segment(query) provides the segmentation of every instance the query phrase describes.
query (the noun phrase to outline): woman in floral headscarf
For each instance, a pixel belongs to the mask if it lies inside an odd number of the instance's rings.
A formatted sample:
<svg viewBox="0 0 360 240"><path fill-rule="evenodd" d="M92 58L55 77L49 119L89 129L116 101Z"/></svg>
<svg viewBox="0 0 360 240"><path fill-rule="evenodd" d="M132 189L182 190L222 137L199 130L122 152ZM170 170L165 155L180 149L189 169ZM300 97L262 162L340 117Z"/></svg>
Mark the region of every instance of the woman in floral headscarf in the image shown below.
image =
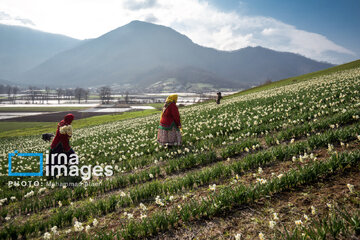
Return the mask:
<svg viewBox="0 0 360 240"><path fill-rule="evenodd" d="M178 94L173 94L168 97L162 111L158 133L157 139L160 144L165 145L172 146L177 145L181 145L182 139L181 134L182 130L179 112L176 103L178 98Z"/></svg>

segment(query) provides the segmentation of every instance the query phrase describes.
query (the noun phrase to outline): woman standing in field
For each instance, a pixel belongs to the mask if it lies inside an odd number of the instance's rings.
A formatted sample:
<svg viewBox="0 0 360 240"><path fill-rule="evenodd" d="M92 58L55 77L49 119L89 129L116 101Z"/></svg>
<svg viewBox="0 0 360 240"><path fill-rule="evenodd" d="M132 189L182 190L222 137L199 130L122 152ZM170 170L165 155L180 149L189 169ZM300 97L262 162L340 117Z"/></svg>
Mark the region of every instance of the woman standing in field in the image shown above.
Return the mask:
<svg viewBox="0 0 360 240"><path fill-rule="evenodd" d="M58 154L54 157L54 164L57 165L61 164L58 160L58 159L57 155L63 153L65 153L69 159L70 155L76 152L70 147L69 141L72 135L72 128L71 124L74 119L74 115L72 114L67 114L62 121L60 121L57 127L57 129L55 137L52 142L51 146L50 155L50 162L48 163L49 169L51 169L52 161L51 162L53 153L54 154Z"/></svg>
<svg viewBox="0 0 360 240"><path fill-rule="evenodd" d="M172 146L177 145L181 145L182 141L181 133L182 131L180 117L179 113L178 108L176 104L178 98L178 94L173 94L168 97L162 111L158 133L157 139L160 144L165 145Z"/></svg>

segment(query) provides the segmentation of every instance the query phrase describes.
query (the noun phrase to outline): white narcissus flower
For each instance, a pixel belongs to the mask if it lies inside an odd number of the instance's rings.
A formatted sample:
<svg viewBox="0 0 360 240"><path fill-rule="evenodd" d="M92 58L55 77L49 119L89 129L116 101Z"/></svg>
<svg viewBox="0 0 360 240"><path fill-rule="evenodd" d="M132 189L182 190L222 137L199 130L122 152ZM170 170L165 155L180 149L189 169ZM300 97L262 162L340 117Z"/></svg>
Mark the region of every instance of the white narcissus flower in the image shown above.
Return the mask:
<svg viewBox="0 0 360 240"><path fill-rule="evenodd" d="M354 185L351 184L347 184L348 190L349 188L350 193L354 193L355 190Z"/></svg>
<svg viewBox="0 0 360 240"><path fill-rule="evenodd" d="M239 233L238 232L235 236L235 240L241 240L242 235Z"/></svg>
<svg viewBox="0 0 360 240"><path fill-rule="evenodd" d="M216 184L212 184L214 185L209 185L209 190L214 191L216 191Z"/></svg>
<svg viewBox="0 0 360 240"><path fill-rule="evenodd" d="M140 203L140 209L141 207L142 211L146 211L147 209L147 207L142 203Z"/></svg>
<svg viewBox="0 0 360 240"><path fill-rule="evenodd" d="M45 240L47 240L51 239L51 234L49 232L45 232L44 237Z"/></svg>
<svg viewBox="0 0 360 240"><path fill-rule="evenodd" d="M269 223L269 228L273 229L275 227L276 223L275 221L270 220Z"/></svg>
<svg viewBox="0 0 360 240"><path fill-rule="evenodd" d="M273 218L275 221L279 220L278 214L277 213L273 213Z"/></svg>
<svg viewBox="0 0 360 240"><path fill-rule="evenodd" d="M76 221L74 225L74 230L77 232L79 232L83 230L85 228L83 227L81 222Z"/></svg>
<svg viewBox="0 0 360 240"><path fill-rule="evenodd" d="M297 225L302 225L303 224L302 220L296 220L295 223Z"/></svg>
<svg viewBox="0 0 360 240"><path fill-rule="evenodd" d="M263 233L261 232L260 231L259 235L258 235L260 240L265 240L265 237Z"/></svg>
<svg viewBox="0 0 360 240"><path fill-rule="evenodd" d="M311 214L314 215L316 214L316 210L314 206L311 206Z"/></svg>
<svg viewBox="0 0 360 240"><path fill-rule="evenodd" d="M267 182L267 180L262 178L258 178L257 177L256 182L262 184L266 184Z"/></svg>
<svg viewBox="0 0 360 240"><path fill-rule="evenodd" d="M51 233L52 231L55 235L57 232L57 228L58 230L57 226L53 226L51 229Z"/></svg>
<svg viewBox="0 0 360 240"><path fill-rule="evenodd" d="M95 228L98 224L98 220L95 218L92 223Z"/></svg>
<svg viewBox="0 0 360 240"><path fill-rule="evenodd" d="M160 206L164 206L165 205L162 201L160 197L161 196L157 196L155 200L156 204L158 204Z"/></svg>

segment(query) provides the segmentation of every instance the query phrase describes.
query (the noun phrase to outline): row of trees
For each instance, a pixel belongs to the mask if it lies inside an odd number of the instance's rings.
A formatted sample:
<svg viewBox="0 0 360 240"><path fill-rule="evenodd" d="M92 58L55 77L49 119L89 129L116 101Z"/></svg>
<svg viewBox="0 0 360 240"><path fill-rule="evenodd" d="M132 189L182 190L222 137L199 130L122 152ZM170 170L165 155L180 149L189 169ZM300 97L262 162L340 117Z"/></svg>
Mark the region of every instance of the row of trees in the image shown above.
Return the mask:
<svg viewBox="0 0 360 240"><path fill-rule="evenodd" d="M13 103L15 103L16 97L20 90L17 86L13 87L8 85L0 85L0 94L7 94L8 100L9 101Z"/></svg>
<svg viewBox="0 0 360 240"><path fill-rule="evenodd" d="M46 87L43 89L34 86L30 86L26 89L20 89L16 86L0 85L0 94L7 94L7 99L3 98L6 102L16 103L16 100L24 100L33 104L36 102L39 103L47 103L51 100L57 100L60 105L60 100L69 100L76 99L80 104L82 99L86 102L88 101L90 93L90 89L78 88L73 89L69 88L65 89L61 88L53 89ZM102 103L103 104L109 104L113 97L111 96L112 92L111 88L107 86L98 89L97 92ZM124 103L129 103L130 101L129 93L127 91L124 97Z"/></svg>

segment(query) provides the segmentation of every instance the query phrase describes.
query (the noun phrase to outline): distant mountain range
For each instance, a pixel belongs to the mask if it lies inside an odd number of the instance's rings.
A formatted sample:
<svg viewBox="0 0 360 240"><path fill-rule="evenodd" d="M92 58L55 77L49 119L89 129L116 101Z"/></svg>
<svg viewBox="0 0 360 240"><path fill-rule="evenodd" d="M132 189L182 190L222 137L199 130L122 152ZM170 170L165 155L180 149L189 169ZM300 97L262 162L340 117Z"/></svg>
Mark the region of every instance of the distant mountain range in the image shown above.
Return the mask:
<svg viewBox="0 0 360 240"><path fill-rule="evenodd" d="M60 35L47 33L23 27L6 25L0 24L0 79L13 80L21 74L35 67L56 54L72 47L81 42L82 41Z"/></svg>
<svg viewBox="0 0 360 240"><path fill-rule="evenodd" d="M187 37L170 28L140 21L134 21L126 25L118 28L97 38L80 42L76 40L62 36L38 32L31 30L26 34L25 29L18 42L12 41L17 46L26 46L20 49L16 47L5 56L1 51L0 60L5 63L6 56L12 59L13 64L6 64L7 73L2 76L0 67L0 78L28 85L60 87L92 87L108 85L120 89L137 89L143 91L187 91L210 90L225 88L243 88L259 84L269 80L277 80L331 67L335 65L315 61L293 53L279 52L260 47L249 47L233 51L221 51L200 46L194 43ZM25 45L31 42L35 46L30 49ZM0 39L0 46L6 45L3 39ZM45 37L36 38L37 33ZM2 28L0 28L0 33L4 36ZM37 45L33 42L42 42ZM11 47L11 41L7 43Z"/></svg>

